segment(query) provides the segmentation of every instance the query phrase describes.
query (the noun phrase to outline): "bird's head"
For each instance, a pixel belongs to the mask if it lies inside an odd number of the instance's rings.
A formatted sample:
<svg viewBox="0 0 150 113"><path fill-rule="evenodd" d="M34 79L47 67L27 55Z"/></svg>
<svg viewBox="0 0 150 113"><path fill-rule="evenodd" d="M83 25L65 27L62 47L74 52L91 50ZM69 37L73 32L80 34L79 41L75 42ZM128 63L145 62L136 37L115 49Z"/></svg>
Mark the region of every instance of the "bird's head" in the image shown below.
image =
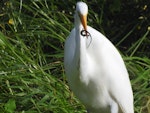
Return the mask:
<svg viewBox="0 0 150 113"><path fill-rule="evenodd" d="M86 31L87 31L87 20L88 8L87 4L83 2L77 2L76 7L76 12L78 16L85 31ZM87 32L86 32L86 36L87 36Z"/></svg>

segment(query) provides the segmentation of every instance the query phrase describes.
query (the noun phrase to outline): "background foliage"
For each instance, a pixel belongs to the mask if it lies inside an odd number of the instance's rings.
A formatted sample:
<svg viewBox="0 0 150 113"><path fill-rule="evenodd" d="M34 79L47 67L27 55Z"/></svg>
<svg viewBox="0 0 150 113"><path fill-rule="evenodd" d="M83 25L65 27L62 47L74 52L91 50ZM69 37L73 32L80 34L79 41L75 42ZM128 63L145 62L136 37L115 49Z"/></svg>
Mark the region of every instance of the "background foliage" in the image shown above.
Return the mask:
<svg viewBox="0 0 150 113"><path fill-rule="evenodd" d="M66 0L3 0L0 3L0 76L0 112L3 113L84 113L86 112L84 107L73 95L68 88L64 72L63 61L63 56L64 42L70 31L73 27L73 17L76 1L72 0L64 1ZM84 0L89 6L88 25L89 25L100 31L110 39L116 46L120 50L125 62L130 75L134 93L135 104L135 113L150 113L150 55L149 51L150 47L150 37L149 33L150 29L150 1L136 0L116 0L112 1L106 0L94 0L89 2Z"/></svg>

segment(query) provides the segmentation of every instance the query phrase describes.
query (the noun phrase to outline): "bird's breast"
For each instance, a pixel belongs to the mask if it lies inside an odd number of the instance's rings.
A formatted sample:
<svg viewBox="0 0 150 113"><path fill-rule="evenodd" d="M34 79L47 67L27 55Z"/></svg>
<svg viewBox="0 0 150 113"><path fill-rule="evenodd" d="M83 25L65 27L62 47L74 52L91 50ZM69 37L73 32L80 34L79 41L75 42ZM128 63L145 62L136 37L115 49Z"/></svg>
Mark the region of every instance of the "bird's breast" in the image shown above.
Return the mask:
<svg viewBox="0 0 150 113"><path fill-rule="evenodd" d="M96 78L96 72L95 75L90 74L90 73L86 75L86 77L85 78L81 78L82 75L79 74L82 74L78 71L76 74L78 75L71 76L69 81L70 85L71 88L74 93L81 101L83 103L87 106L92 107L90 108L97 109L104 108L108 109L108 108L110 105L110 101L112 101L111 96L110 96L104 81L102 79L98 78Z"/></svg>

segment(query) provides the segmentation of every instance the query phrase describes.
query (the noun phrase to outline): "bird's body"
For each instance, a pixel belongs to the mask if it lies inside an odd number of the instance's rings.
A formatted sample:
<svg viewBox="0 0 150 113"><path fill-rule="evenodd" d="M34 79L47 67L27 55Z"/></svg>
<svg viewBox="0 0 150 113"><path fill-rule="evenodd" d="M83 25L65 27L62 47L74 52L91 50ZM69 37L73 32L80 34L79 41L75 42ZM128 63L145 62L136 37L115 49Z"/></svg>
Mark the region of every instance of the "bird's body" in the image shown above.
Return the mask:
<svg viewBox="0 0 150 113"><path fill-rule="evenodd" d="M78 2L77 5L75 17L75 27L71 32L65 43L65 51L64 60L65 70L69 84L71 89L91 113L134 113L133 108L133 96L131 87L127 70L121 56L113 44L103 35L92 27L88 26L85 27L82 23L82 19L80 22L80 16L78 13L78 9L79 11L84 7L86 7L86 4L82 2ZM86 36L82 36L81 31L84 29L90 33L89 37L86 33ZM83 15L85 12L87 11L83 11Z"/></svg>

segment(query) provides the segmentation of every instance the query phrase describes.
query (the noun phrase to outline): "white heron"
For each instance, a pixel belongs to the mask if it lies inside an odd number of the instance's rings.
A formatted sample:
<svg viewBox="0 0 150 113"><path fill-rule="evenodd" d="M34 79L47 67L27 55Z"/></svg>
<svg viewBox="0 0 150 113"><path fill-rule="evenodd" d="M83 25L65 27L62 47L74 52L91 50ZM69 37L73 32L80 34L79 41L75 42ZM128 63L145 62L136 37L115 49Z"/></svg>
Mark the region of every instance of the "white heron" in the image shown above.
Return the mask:
<svg viewBox="0 0 150 113"><path fill-rule="evenodd" d="M71 89L74 93L81 101L85 106L89 112L94 113L134 113L133 100L133 94L130 82L128 73L123 60L121 56L113 44L103 35L99 32L93 28L87 25L87 21L88 7L85 2L77 2L76 7L75 16L74 14L75 22L74 27L65 42L64 62L65 70L68 82Z"/></svg>

